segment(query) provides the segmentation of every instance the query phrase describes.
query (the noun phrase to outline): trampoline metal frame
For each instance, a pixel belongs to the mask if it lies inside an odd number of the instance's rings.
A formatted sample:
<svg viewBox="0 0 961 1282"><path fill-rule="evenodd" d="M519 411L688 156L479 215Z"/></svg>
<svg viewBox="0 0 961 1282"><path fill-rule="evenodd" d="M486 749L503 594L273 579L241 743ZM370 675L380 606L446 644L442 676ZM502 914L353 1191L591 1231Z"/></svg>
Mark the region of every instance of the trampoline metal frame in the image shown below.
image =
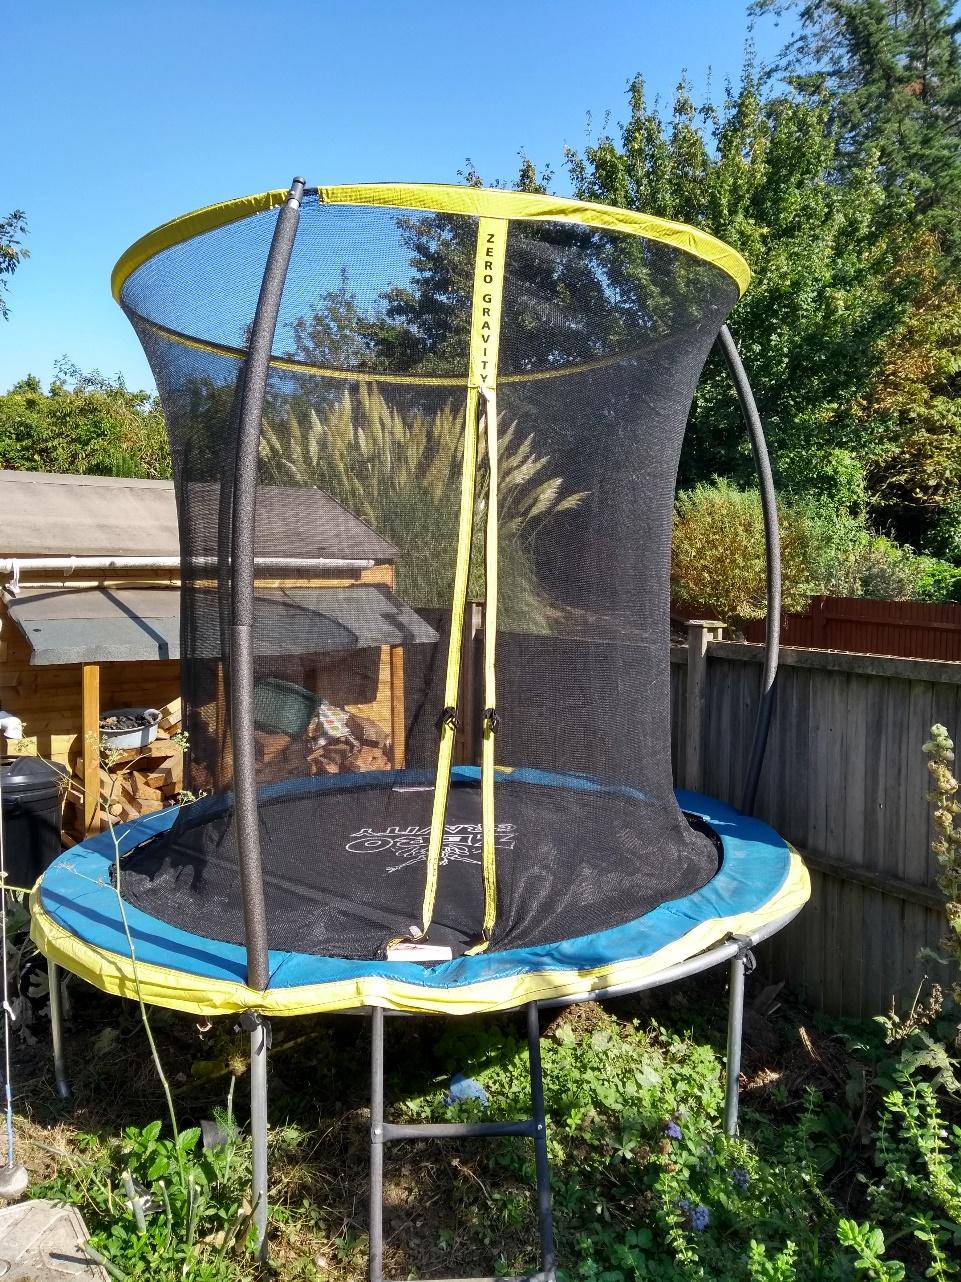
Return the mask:
<svg viewBox="0 0 961 1282"><path fill-rule="evenodd" d="M221 507L221 547L231 549L230 700L236 818L245 914L249 986L265 990L269 981L252 726L253 653L251 644L257 459L263 402L270 368L274 333L297 227L305 180L295 178L286 196L270 192L266 207L281 205L261 286L243 374L237 386L238 440L229 502ZM736 1134L745 977L753 967L752 947L790 923L796 911L743 936L732 937L685 961L668 966L638 981L566 997L530 1002L525 1006L533 1117L516 1122L395 1125L383 1122L384 1016L384 1008L371 1008L370 1282L383 1282L383 1145L409 1139L519 1136L534 1139L541 1268L512 1282L554 1282L555 1270L545 1118L540 1058L538 1012L593 1000L620 997L680 980L728 962L729 983L724 1124L726 1135ZM742 800L742 813L752 814L773 710L779 636L780 600L779 534L771 470L762 427L748 379L726 324L716 342L731 374L751 442L762 497L767 575L768 620L761 694ZM270 1021L253 1010L240 1019L250 1038L253 1220L260 1259L266 1259L267 1192L267 1058L270 1042ZM50 960L50 1016L56 1086L62 1099L70 1094L66 1069L59 965ZM115 270L115 294L127 273L157 250L149 236L130 249ZM171 228L150 235L173 243L180 236ZM217 217L213 225L229 220L215 211L200 211ZM469 1279L460 1282L497 1282L493 1279ZM545 209L543 216L565 216Z"/></svg>
<svg viewBox="0 0 961 1282"><path fill-rule="evenodd" d="M673 964L634 983L601 988L584 994L527 1003L525 1009L532 1099L532 1118L513 1122L398 1125L384 1123L384 1017L411 1018L404 1013L377 1007L355 1013L370 1015L371 1024L370 1195L369 1208L370 1282L383 1282L383 1152L385 1143L420 1139L524 1137L534 1139L541 1270L507 1278L438 1279L434 1282L555 1282L555 1262L544 1100L539 1047L539 1009L558 1009L585 1002L623 997L683 980L727 962L729 966L728 1014L726 1035L724 1133L730 1137L737 1135L745 985L746 976L754 969L753 948L788 925L799 909L747 934L730 938L683 962ZM250 1085L253 1162L251 1201L255 1224L261 1207L266 1218L268 1190L267 1141L268 1102L267 1061L270 1044L270 1021L252 1010L241 1021L250 1038ZM70 1097L64 1038L59 965L48 960L51 1031L56 1087L62 1100ZM257 1241L261 1259L266 1259L266 1231Z"/></svg>

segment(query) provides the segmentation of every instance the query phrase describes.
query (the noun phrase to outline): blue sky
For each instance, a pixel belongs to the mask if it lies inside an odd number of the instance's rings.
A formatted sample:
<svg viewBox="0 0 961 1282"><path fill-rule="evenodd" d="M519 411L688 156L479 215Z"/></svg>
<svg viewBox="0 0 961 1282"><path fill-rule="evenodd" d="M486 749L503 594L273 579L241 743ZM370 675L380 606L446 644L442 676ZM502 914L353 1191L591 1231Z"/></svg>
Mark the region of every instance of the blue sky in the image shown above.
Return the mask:
<svg viewBox="0 0 961 1282"><path fill-rule="evenodd" d="M454 182L468 155L487 181L515 176L519 150L558 170L554 189L563 190L562 147L584 145L590 112L597 126L609 110L615 122L626 114L625 86L637 71L645 76L652 91L668 98L685 68L696 89L739 75L747 33L746 0L515 0L473 5L454 0L352 0L165 0L149 5L140 0L49 0L5 8L3 77L7 127L0 169L0 216L19 206L28 212L30 257L14 277L8 297L12 317L0 326L0 392L29 372L48 380L62 354L83 368L123 374L130 386L153 388L152 378L133 331L109 294L109 275L116 258L139 235L173 216L218 200L284 185L298 172L312 184L393 180ZM770 62L788 32L766 20L753 35L759 59Z"/></svg>

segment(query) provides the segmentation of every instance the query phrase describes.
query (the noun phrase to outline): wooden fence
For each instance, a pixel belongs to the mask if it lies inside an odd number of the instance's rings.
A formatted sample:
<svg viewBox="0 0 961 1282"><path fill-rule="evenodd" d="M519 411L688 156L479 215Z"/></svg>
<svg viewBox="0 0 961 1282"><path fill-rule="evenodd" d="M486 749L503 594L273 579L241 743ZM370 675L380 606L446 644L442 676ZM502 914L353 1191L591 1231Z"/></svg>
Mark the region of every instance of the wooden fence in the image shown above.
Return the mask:
<svg viewBox="0 0 961 1282"><path fill-rule="evenodd" d="M936 886L926 762L922 747L934 722L943 722L955 738L961 736L961 663L785 647L781 652L777 699L755 812L799 848L812 875L812 900L795 922L759 949L761 966L825 1013L867 1017L888 1011L892 997L909 1004L925 976L943 983L951 974L921 950L939 951L946 928L943 897ZM677 783L739 805L759 696L763 650L761 645L723 641L721 624L688 623L688 644L671 646L672 764ZM458 760L477 761L482 679L481 607L473 605L465 625Z"/></svg>
<svg viewBox="0 0 961 1282"><path fill-rule="evenodd" d="M783 615L781 642L788 647L808 647L948 661L961 661L961 605L817 596L804 613ZM764 642L766 622L761 620L747 624L745 635L749 642Z"/></svg>
<svg viewBox="0 0 961 1282"><path fill-rule="evenodd" d="M926 761L921 749L933 722L943 722L954 736L961 725L961 664L790 648L782 650L776 706L756 810L803 853L812 875L812 901L792 925L763 947L763 963L818 1008L833 1014L868 1016L887 1011L892 997L909 1002L925 976L945 982L946 968L921 956L923 949L937 950L946 929L942 896L936 887ZM676 780L737 805L756 712L761 672L762 647L711 639L716 634L696 624L690 627L691 646L672 646L673 760Z"/></svg>

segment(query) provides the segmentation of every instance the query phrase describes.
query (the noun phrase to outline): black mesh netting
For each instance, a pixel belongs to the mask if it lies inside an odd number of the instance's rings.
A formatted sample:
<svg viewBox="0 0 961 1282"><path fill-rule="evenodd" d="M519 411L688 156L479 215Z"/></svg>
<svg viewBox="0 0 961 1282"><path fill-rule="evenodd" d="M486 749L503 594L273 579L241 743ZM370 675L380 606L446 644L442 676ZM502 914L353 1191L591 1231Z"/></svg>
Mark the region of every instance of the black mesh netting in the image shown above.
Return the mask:
<svg viewBox="0 0 961 1282"><path fill-rule="evenodd" d="M473 217L323 204L307 195L284 291L264 409L255 531L254 715L262 862L270 947L346 957L373 957L420 921L455 573L476 227ZM510 223L505 273L498 399L498 774L495 788L498 909L492 948L547 943L621 924L707 883L718 867L715 842L686 823L672 795L669 715L669 565L672 501L682 435L697 377L736 295L735 283L716 266L656 241L563 222ZM242 944L244 931L234 816L229 715L230 531L236 395L276 212L254 215L161 252L130 275L121 298L150 358L165 408L173 453L183 556L182 663L190 790L201 799L182 807L171 830L138 847L124 862L123 894L152 915L205 936ZM478 938L484 915L478 741L481 702L476 610L467 611L456 756L430 940L461 952ZM468 597L483 600L487 458L480 450Z"/></svg>

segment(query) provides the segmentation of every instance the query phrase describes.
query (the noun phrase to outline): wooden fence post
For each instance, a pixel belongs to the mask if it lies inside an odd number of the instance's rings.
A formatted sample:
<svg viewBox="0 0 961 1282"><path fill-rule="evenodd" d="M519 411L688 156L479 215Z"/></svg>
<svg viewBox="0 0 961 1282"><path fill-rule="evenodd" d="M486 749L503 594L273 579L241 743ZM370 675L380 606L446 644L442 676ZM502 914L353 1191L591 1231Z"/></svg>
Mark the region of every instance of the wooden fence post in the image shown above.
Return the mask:
<svg viewBox="0 0 961 1282"><path fill-rule="evenodd" d="M719 621L709 620L690 620L687 625L688 649L685 750L684 759L684 786L691 791L699 791L703 789L704 730L707 683L707 649L710 642L722 639L725 625Z"/></svg>

